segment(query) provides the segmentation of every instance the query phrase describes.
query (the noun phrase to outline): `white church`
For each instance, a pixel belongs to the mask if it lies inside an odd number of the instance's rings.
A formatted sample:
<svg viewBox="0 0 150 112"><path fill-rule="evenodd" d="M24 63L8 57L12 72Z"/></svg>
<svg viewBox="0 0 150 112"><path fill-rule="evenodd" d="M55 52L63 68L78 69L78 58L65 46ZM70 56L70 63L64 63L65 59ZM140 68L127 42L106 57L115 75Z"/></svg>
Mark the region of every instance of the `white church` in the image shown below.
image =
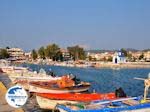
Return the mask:
<svg viewBox="0 0 150 112"><path fill-rule="evenodd" d="M126 62L126 58L124 54L124 52L123 54L120 50L118 53L117 51L113 57L113 61L112 59L113 63L117 64L120 63L125 63Z"/></svg>

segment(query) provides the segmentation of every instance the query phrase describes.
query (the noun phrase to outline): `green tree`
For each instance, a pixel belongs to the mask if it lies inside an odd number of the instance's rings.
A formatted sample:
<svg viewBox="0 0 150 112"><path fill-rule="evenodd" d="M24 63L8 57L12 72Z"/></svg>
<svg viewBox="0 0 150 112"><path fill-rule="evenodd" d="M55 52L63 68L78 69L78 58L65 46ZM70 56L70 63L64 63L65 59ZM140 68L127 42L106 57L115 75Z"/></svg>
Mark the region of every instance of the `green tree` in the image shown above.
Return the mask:
<svg viewBox="0 0 150 112"><path fill-rule="evenodd" d="M2 59L9 58L9 54L6 49L1 49L0 52L0 58Z"/></svg>
<svg viewBox="0 0 150 112"><path fill-rule="evenodd" d="M6 49L10 49L9 45L8 47L7 45Z"/></svg>
<svg viewBox="0 0 150 112"><path fill-rule="evenodd" d="M78 45L76 46L69 47L67 48L69 52L73 57L74 60L80 60L78 59L83 60L86 58L84 49L80 47Z"/></svg>
<svg viewBox="0 0 150 112"><path fill-rule="evenodd" d="M128 53L127 56L130 60L132 58L132 54L130 53Z"/></svg>
<svg viewBox="0 0 150 112"><path fill-rule="evenodd" d="M31 55L33 60L36 60L38 56L36 50L33 49Z"/></svg>
<svg viewBox="0 0 150 112"><path fill-rule="evenodd" d="M45 50L43 46L39 48L41 49L38 50L38 55L41 57L39 58L45 59Z"/></svg>
<svg viewBox="0 0 150 112"><path fill-rule="evenodd" d="M130 53L128 53L127 56L128 60L131 61L133 60L132 54Z"/></svg>
<svg viewBox="0 0 150 112"><path fill-rule="evenodd" d="M60 61L64 61L63 60L62 52L59 51L55 54L57 55L53 58L56 58L52 60Z"/></svg>
<svg viewBox="0 0 150 112"><path fill-rule="evenodd" d="M45 56L48 58L52 59L51 46L52 45L47 45L49 46L46 46L45 52Z"/></svg>
<svg viewBox="0 0 150 112"><path fill-rule="evenodd" d="M45 55L46 57L51 59L56 60L57 54L57 53L61 51L60 50L59 46L55 44L50 44L52 45L48 45L45 50Z"/></svg>
<svg viewBox="0 0 150 112"><path fill-rule="evenodd" d="M125 56L126 58L128 54L128 53L123 47L121 50L121 51Z"/></svg>
<svg viewBox="0 0 150 112"><path fill-rule="evenodd" d="M112 62L112 56L109 56L107 60L107 61Z"/></svg>
<svg viewBox="0 0 150 112"><path fill-rule="evenodd" d="M143 53L139 56L139 60L140 60L144 58L144 54Z"/></svg>
<svg viewBox="0 0 150 112"><path fill-rule="evenodd" d="M92 56L88 56L88 60L91 61L92 61Z"/></svg>

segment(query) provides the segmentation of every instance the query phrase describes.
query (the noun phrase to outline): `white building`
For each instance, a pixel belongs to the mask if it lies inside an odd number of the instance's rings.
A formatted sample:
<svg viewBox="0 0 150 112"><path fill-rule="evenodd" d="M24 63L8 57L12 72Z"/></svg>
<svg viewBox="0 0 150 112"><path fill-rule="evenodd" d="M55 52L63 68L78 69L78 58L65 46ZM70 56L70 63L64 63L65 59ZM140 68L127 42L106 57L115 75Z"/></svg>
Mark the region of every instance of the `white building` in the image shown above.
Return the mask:
<svg viewBox="0 0 150 112"><path fill-rule="evenodd" d="M120 63L125 63L126 62L126 58L123 53L119 51L118 53L117 51L113 57L113 61L112 59L113 63L117 64Z"/></svg>
<svg viewBox="0 0 150 112"><path fill-rule="evenodd" d="M17 61L21 60L19 61L24 60L25 60L25 54L23 50L19 48L11 48L6 50L8 51L8 52L10 56L11 59L12 57L12 60L17 60L15 61L19 60Z"/></svg>
<svg viewBox="0 0 150 112"><path fill-rule="evenodd" d="M64 61L72 60L72 56L71 55L67 49L62 49L60 50L62 54L63 60Z"/></svg>
<svg viewBox="0 0 150 112"><path fill-rule="evenodd" d="M144 57L146 61L150 61L150 51L148 51L144 53Z"/></svg>

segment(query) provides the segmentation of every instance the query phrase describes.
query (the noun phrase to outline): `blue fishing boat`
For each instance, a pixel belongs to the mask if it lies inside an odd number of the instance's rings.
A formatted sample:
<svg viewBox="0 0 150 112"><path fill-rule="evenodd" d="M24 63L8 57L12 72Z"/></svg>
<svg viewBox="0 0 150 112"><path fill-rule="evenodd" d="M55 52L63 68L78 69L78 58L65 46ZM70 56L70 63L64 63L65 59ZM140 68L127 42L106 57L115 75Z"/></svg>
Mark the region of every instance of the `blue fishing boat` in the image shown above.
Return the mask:
<svg viewBox="0 0 150 112"><path fill-rule="evenodd" d="M73 104L63 105L58 105L57 107L60 111L61 112L150 112L150 103L146 102L145 103L141 103L141 97L133 97L129 98L120 98L115 100L99 101L92 102L89 104L75 104L71 105Z"/></svg>

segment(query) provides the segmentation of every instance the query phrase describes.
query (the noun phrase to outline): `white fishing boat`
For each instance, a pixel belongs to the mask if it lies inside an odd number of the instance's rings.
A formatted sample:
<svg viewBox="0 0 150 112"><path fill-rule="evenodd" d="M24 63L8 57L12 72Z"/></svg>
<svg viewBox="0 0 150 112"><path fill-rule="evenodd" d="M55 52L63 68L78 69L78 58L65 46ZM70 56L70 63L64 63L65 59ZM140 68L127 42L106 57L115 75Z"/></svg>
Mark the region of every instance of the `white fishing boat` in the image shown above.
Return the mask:
<svg viewBox="0 0 150 112"><path fill-rule="evenodd" d="M9 75L9 77L13 83L21 86L25 89L29 90L29 83L32 82L38 81L42 81L46 82L47 81L51 81L60 80L61 78L62 77L52 76L53 73L51 71L51 74L47 74L44 69L40 69L40 72L39 73L35 72L33 72L29 71L25 73L19 74L15 73L17 74L13 74Z"/></svg>
<svg viewBox="0 0 150 112"><path fill-rule="evenodd" d="M13 73L21 73L29 71L28 70L28 68L23 67L9 66L4 66L0 67L2 71L3 72L8 74Z"/></svg>
<svg viewBox="0 0 150 112"><path fill-rule="evenodd" d="M59 104L71 104L69 103L73 104L80 103L75 101L59 100L53 100L42 97L41 97L37 95L36 94L36 98L38 105L41 107L39 108L46 109L55 109L58 103Z"/></svg>
<svg viewBox="0 0 150 112"><path fill-rule="evenodd" d="M29 71L29 70L25 72L19 73L11 73L8 75L12 82L15 83L20 80L23 81L23 80L27 80L28 82L33 81L47 81L60 79L60 77L56 77L52 76L52 72L53 73L52 71L50 75L50 72L48 75L44 69L40 69L39 73L35 72L37 71L32 72L34 71Z"/></svg>

